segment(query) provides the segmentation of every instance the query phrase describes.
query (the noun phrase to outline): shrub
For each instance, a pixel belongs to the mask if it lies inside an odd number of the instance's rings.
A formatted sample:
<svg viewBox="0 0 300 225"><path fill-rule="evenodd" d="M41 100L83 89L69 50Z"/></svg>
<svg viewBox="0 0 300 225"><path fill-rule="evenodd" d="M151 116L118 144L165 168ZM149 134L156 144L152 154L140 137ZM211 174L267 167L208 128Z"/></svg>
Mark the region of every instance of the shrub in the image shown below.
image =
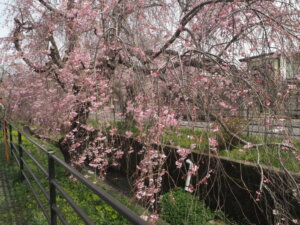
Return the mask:
<svg viewBox="0 0 300 225"><path fill-rule="evenodd" d="M210 220L214 219L214 214L212 211L205 207L204 203L200 201L197 197L194 196L189 193L185 192L181 189L169 192L163 195L160 206L161 206L161 218L172 225L202 225L210 224Z"/></svg>

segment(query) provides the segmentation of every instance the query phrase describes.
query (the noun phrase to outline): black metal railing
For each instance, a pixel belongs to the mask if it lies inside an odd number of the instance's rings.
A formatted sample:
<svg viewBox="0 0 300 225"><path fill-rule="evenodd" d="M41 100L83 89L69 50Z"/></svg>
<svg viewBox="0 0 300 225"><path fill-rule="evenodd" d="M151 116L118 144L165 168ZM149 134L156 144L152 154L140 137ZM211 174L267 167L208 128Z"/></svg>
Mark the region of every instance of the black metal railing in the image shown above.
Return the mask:
<svg viewBox="0 0 300 225"><path fill-rule="evenodd" d="M50 225L57 225L57 217L63 225L67 225L68 223L56 203L57 197L57 191L64 198L77 214L86 224L91 225L95 224L84 211L84 210L79 207L68 193L60 184L56 178L55 167L55 163L62 167L75 177L80 182L84 185L91 191L97 195L120 214L133 224L145 225L148 224L136 214L93 183L86 179L83 175L73 168L71 167L61 159L52 151L47 149L38 143L28 135L20 131L14 126L11 123L7 122L9 130L10 151L18 165L20 170L20 179L26 181L39 207L45 216ZM46 170L41 164L30 152L30 150L25 148L22 144L22 137L24 137L41 151L47 155L48 161L48 169ZM25 155L29 157L48 180L48 190L43 186L36 175L26 161L24 157ZM32 178L48 202L47 208L43 205L41 200L32 183L30 180L28 174ZM17 146L13 141L13 129L18 133L17 138Z"/></svg>

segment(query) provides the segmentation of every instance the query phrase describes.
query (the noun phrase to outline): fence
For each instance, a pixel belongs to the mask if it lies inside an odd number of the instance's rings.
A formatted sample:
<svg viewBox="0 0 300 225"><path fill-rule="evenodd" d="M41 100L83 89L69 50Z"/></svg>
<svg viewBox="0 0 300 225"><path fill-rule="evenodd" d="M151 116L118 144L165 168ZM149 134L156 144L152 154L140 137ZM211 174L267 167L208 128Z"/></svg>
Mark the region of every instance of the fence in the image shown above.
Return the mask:
<svg viewBox="0 0 300 225"><path fill-rule="evenodd" d="M67 192L60 184L56 178L55 167L55 163L62 167L76 178L91 191L97 195L120 214L133 224L146 225L146 222L133 212L97 186L88 180L80 173L67 164L52 151L45 148L30 137L19 130L7 121L9 132L9 138L10 150L20 169L20 176L21 180L25 180L29 186L32 193L40 208L50 225L57 225L57 217L63 225L69 225L56 203L57 191L58 191L78 215L86 224L91 225L95 224L84 211L84 210L79 207ZM22 137L26 138L29 141L45 154L47 155L48 161L48 167L46 170L40 163L22 144ZM25 154L31 159L40 170L48 179L49 191L42 185L37 177L24 158ZM30 175L40 190L48 201L48 208L45 208L42 203L30 180L28 175ZM17 144L13 142L13 129L18 133L17 140Z"/></svg>

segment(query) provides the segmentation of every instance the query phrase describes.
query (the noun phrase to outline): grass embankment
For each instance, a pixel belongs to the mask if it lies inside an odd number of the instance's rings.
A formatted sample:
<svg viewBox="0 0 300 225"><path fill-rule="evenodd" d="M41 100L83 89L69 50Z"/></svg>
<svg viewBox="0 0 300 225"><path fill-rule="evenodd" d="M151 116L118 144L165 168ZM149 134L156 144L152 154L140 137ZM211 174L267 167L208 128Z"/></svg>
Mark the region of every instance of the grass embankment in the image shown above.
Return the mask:
<svg viewBox="0 0 300 225"><path fill-rule="evenodd" d="M115 225L123 225L130 224L113 209L97 196L79 182L72 180L63 168L56 164L56 178L58 181L79 206L83 209L96 224ZM161 212L160 216L165 219L171 224L186 224L187 221L190 224L220 224L224 224L223 220L229 222L225 224L233 224L221 213L216 213L205 207L204 203L196 201L196 197L192 197L189 193L179 191L181 198L177 200L175 206L173 201L165 197L160 203ZM27 184L16 179L14 187L19 190L17 198L21 199L25 199L24 204L25 214L28 214L28 219L24 225L42 225L47 224L47 220L38 206ZM95 174L89 174L86 170L84 174L89 176L89 179L122 203L135 212L140 215L149 215L148 211L137 204L130 198L119 193L106 184L100 181ZM68 203L57 191L57 205L69 224L79 225L84 224ZM47 171L47 154L39 149L24 137L22 137L22 144L40 163ZM32 170L44 188L49 192L48 184L48 180L30 158L24 154L24 159ZM35 191L48 212L48 205L47 200L35 182L28 175ZM180 218L175 220L172 215L170 217L170 210L168 204L171 204L176 210ZM192 198L194 203L187 208L181 206L190 203L185 200ZM60 155L58 149L46 143L46 147L56 150L56 154ZM18 134L13 131L13 139L16 140ZM18 169L14 163L16 172L16 177L18 177ZM159 221L159 224L166 224L162 221ZM178 191L179 190L174 192L176 198ZM177 203L182 205L176 206Z"/></svg>
<svg viewBox="0 0 300 225"><path fill-rule="evenodd" d="M60 166L56 164L56 178L61 185L73 199L87 214L96 224L114 225L127 224L131 224L116 211L97 196L84 185L77 181L70 179L69 174ZM27 199L24 202L24 207L31 215L26 223L29 225L43 225L48 223L41 210L37 207L37 203L33 200L33 196L28 186L25 181L22 182L16 178L15 185L16 188L22 190L17 197L21 199ZM90 180L95 183L123 204L140 215L146 212L141 207L133 202L127 197L114 191L111 191L110 187L95 177L91 176ZM70 224L78 225L85 224L74 211L64 198L63 198L57 190L57 205L60 209L66 220ZM22 138L22 144L40 163L47 171L48 162L47 154L39 149L24 137ZM48 180L42 172L28 156L24 152L24 159L32 170L43 187L49 192L48 184ZM46 210L48 210L48 206L47 199L29 174L27 173L35 190ZM15 141L17 137L16 132L13 132L13 137ZM48 147L55 148L47 143ZM58 151L56 154L60 154Z"/></svg>
<svg viewBox="0 0 300 225"><path fill-rule="evenodd" d="M257 163L259 157L259 163L269 166L279 168L283 166L290 171L300 171L300 163L293 153L289 150L280 149L278 147L262 146L257 149L253 148L246 149L244 146L237 141L230 138L221 132L214 133L194 128L170 128L165 131L161 138L161 143L166 145L179 146L185 148L189 148L194 145L194 152L199 153L209 153L209 146L208 141L209 137L215 137L220 140L217 154L221 156L229 157L233 159L244 160ZM117 122L113 122L105 129L117 128L117 132L121 135L124 135L126 131L131 131L134 137L138 136L139 132L134 123L126 124L122 120ZM260 144L265 143L264 137L261 136L240 134L243 139L252 144ZM274 138L268 138L267 143L281 143L282 140ZM300 140L293 140L292 143L300 153ZM91 125L97 126L97 124L91 121Z"/></svg>
<svg viewBox="0 0 300 225"><path fill-rule="evenodd" d="M69 179L65 170L56 165L57 180L67 191L79 206L83 208L96 224L128 224L128 222L115 211L80 183ZM280 167L282 162L290 171L298 171L300 166L293 155L289 152L270 147L266 148L260 147L257 152L256 149L242 149L242 145L237 144L229 149L219 149L218 154L224 156L228 156L237 159L247 160L256 162L258 153L260 156L260 162L269 165ZM214 134L202 130L186 128L169 128L161 138L161 142L165 144L187 148L195 144L194 152L205 153L209 152L208 138ZM111 191L110 187L98 180L94 175L89 178L96 183L102 188L111 194L122 203L126 205L138 214L146 214L144 210L126 196ZM25 207L31 215L27 224L33 225L46 224L46 220L42 213L34 201L25 201ZM57 204L65 216L67 221L71 224L84 224L62 196L58 195ZM23 145L40 161L42 165L47 166L47 155L38 149L23 137ZM133 124L127 125L122 122L115 122L105 129L117 128L119 134L125 134L127 130L133 132L134 137L139 135L138 130ZM44 187L48 190L48 181L45 177L29 158L25 156L25 159ZM32 195L27 185L23 182L16 182L16 188L21 188L20 198L32 199ZM254 143L263 143L263 138L256 136L242 137L248 141ZM36 185L33 186L44 204L47 208L47 200L43 195ZM299 142L294 142L298 149L300 148ZM56 149L52 146L47 144L50 149ZM14 133L14 140L16 140L16 133ZM279 161L278 153L281 157L281 161ZM208 215L215 215L211 211ZM209 216L210 221L214 217ZM161 216L164 218L164 211ZM57 150L57 155L61 154ZM272 140L277 142L281 140Z"/></svg>

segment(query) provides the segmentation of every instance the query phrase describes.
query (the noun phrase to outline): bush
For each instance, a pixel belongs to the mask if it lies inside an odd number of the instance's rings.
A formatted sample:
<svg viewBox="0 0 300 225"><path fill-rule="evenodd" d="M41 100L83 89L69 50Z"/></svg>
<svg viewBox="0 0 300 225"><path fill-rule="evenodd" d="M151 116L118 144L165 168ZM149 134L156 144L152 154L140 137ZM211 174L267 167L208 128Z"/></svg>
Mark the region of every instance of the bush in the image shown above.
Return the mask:
<svg viewBox="0 0 300 225"><path fill-rule="evenodd" d="M205 207L204 203L202 202L196 197L180 189L173 191L164 194L160 204L161 208L161 218L172 225L201 225L212 224L209 222L213 219L215 215L212 211Z"/></svg>
<svg viewBox="0 0 300 225"><path fill-rule="evenodd" d="M220 150L230 150L234 148L240 144L240 143L239 139L233 136L229 133L222 127L220 127L220 132L219 130L216 134L216 138L218 142L219 151ZM223 122L230 131L231 132L239 136L242 136L242 134L247 126L245 120L238 118L228 118L223 121Z"/></svg>

